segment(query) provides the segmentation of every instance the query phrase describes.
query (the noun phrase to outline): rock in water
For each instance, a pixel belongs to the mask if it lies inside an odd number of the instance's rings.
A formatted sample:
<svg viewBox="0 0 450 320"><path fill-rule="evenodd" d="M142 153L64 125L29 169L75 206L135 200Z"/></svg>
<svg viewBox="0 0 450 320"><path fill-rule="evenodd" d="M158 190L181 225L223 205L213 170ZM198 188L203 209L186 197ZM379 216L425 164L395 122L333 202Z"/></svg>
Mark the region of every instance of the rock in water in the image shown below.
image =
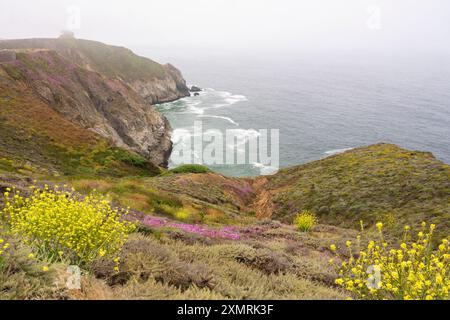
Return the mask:
<svg viewBox="0 0 450 320"><path fill-rule="evenodd" d="M195 86L191 86L190 91L193 92L200 92L203 90L199 87Z"/></svg>

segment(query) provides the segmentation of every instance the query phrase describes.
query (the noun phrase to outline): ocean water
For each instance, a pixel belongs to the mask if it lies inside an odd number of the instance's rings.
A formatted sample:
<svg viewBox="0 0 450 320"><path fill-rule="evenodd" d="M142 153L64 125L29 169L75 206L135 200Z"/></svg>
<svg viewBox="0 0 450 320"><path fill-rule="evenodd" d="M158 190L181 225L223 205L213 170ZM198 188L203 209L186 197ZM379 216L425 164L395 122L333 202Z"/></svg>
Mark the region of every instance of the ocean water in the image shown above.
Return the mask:
<svg viewBox="0 0 450 320"><path fill-rule="evenodd" d="M446 56L422 56L413 58L408 56L386 57L373 57L344 55L331 57L313 55L282 57L243 57L220 55L210 57L194 55L179 55L160 51L140 50L142 54L164 62L169 61L180 69L189 83L205 88L201 95L158 106L159 110L167 116L175 130L192 128L194 121L201 120L205 128L218 130L237 129L246 134L262 129L280 129L280 168L295 165L319 159L357 147L380 142L388 142L397 144L408 149L430 151L440 160L450 164L450 58ZM230 175L241 176L267 174L272 170L255 162L247 165L225 166L215 166L214 170Z"/></svg>

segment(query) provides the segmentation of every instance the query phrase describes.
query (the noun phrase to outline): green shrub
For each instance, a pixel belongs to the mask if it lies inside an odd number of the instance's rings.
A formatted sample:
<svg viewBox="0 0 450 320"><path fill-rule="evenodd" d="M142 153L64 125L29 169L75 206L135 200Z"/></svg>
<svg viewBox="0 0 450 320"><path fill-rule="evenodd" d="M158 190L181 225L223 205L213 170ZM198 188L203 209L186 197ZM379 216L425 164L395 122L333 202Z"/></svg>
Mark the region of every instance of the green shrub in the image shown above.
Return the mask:
<svg viewBox="0 0 450 320"><path fill-rule="evenodd" d="M175 213L175 217L177 220L184 221L188 221L191 215L191 213L186 209L180 209Z"/></svg>
<svg viewBox="0 0 450 320"><path fill-rule="evenodd" d="M178 256L167 247L148 237L134 235L125 245L121 257L120 273L111 272L111 262L98 260L95 264L94 262L93 271L96 276L107 280L109 284L125 284L153 280L184 290L192 286L199 288L208 288L212 289L214 285L212 273L204 264L199 263L182 261Z"/></svg>
<svg viewBox="0 0 450 320"><path fill-rule="evenodd" d="M59 292L55 285L55 266L48 267L46 262L42 262L35 259L29 248L16 238L12 238L3 233L0 226L0 296L0 300L25 299L52 299L60 297L64 292Z"/></svg>
<svg viewBox="0 0 450 320"><path fill-rule="evenodd" d="M206 173L210 172L210 169L205 166L200 165L196 164L185 164L187 165L182 165L174 169L173 169L169 171L176 174L183 173Z"/></svg>

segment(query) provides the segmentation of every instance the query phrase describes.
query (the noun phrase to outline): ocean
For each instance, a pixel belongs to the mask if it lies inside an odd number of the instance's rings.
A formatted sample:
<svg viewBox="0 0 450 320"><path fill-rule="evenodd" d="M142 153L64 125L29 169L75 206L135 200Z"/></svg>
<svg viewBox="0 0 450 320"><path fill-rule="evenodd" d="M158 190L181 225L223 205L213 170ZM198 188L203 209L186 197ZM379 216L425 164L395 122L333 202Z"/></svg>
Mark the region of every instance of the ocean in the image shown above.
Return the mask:
<svg viewBox="0 0 450 320"><path fill-rule="evenodd" d="M189 85L199 85L204 91L197 96L158 106L158 110L167 116L176 133L181 129L191 130L194 122L201 120L205 128L223 131L229 129L237 130L245 135L261 129L279 129L279 144L280 167L303 164L357 147L383 142L394 143L412 150L430 151L440 160L450 164L450 60L449 56L427 55L413 58L408 56L384 57L371 57L348 54L330 56L326 55L261 55L244 57L237 55L175 54L166 50L140 49L136 52L160 62L170 62L181 70ZM222 165L213 167L215 171L234 176L250 176L271 173L273 168L268 168L256 162L245 165Z"/></svg>

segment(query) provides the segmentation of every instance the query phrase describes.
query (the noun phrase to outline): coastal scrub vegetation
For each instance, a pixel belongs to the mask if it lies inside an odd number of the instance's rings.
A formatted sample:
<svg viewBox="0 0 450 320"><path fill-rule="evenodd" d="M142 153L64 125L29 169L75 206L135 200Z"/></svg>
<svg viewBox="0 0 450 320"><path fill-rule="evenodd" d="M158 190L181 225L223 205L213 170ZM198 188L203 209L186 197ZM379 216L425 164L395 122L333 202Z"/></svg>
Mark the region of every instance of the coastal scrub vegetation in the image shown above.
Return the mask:
<svg viewBox="0 0 450 320"><path fill-rule="evenodd" d="M322 223L357 229L361 219L374 230L376 221L384 221L385 236L401 238L404 224L417 229L423 220L439 226L434 235L438 239L447 236L450 225L450 166L439 161L430 153L406 150L395 145L382 143L352 150L303 165L280 170L278 174L268 177L267 190L273 194L273 217L289 224L300 210L310 210L316 213Z"/></svg>
<svg viewBox="0 0 450 320"><path fill-rule="evenodd" d="M49 265L46 261L42 261L35 259L33 254L29 247L22 242L20 238L14 237L0 225L0 300L23 299L39 299L58 298L59 289L55 287L55 283L56 275L55 270L60 268L58 264Z"/></svg>
<svg viewBox="0 0 450 320"><path fill-rule="evenodd" d="M415 235L411 233L410 225L404 228L403 242L398 246L389 245L383 237L383 224L379 221L376 225L379 234L377 240L372 240L365 246L361 245L360 237L358 237L356 246L349 241L346 242L347 253L348 259L338 256L338 260L330 259L330 263L336 268L339 275L335 283L350 292L351 296L360 299L429 300L436 300L449 299L450 280L450 271L449 267L450 255L449 239L445 238L435 249L432 245L432 239L436 226L432 223L428 228L426 223L422 222L420 231ZM336 251L337 247L331 244L331 250Z"/></svg>
<svg viewBox="0 0 450 320"><path fill-rule="evenodd" d="M175 174L188 173L206 173L210 172L210 169L207 167L202 165L194 164L184 164L186 165L182 165L170 170L170 172Z"/></svg>
<svg viewBox="0 0 450 320"><path fill-rule="evenodd" d="M252 179L231 178L209 172L192 174L191 170L148 177L137 176L145 162L120 149L107 151L102 147L91 148L89 155L81 153L87 174L80 174L81 163L57 176L47 175L37 183L31 182L37 172L43 171L34 164L43 164L45 159L57 159L49 164L56 167L60 160L49 153L47 157L29 164L21 159L12 159L4 150L16 151L4 145L13 141L11 134L1 141L0 178L0 191L9 193L0 203L3 223L0 230L0 299L344 299L349 296L356 299L448 299L448 255L448 226L447 167L427 154L410 152L395 147L381 145L353 151L354 155L344 154L293 169L287 169L267 179L267 191L274 201L261 201L262 205L274 211L273 215L264 220L256 215L260 207L254 205L256 201L272 199L260 198L261 186ZM82 267L81 290L69 290L64 286L68 264L77 263ZM382 276L381 287L374 291L367 287L367 267L379 265ZM116 216L109 225L118 236L113 239L101 234L97 217ZM66 229L85 241L82 248L67 246ZM299 232L299 227L293 220L298 213L317 214L317 220L309 218L298 224L311 232ZM408 231L421 226L419 219L428 221L437 227L426 227L419 236ZM376 173L377 163L387 170L383 179L392 183L388 189ZM405 239L403 225L399 230L397 219L411 222ZM359 217L367 217L368 227L358 233ZM357 159L351 172L344 165L353 158ZM398 163L406 166L400 183ZM67 183L71 187L45 187L46 183L63 185ZM109 161L121 163L120 169L108 165ZM120 226L133 221L138 228ZM410 188L420 182L425 188ZM29 158L40 158L39 150ZM391 271L384 280L383 269ZM376 222L385 219L379 230ZM420 205L414 198L419 197L423 200ZM357 212L352 205L362 205ZM130 208L127 216L126 210L113 208ZM354 244L346 240L357 238ZM403 261L398 260L400 249ZM413 269L415 278L409 275Z"/></svg>
<svg viewBox="0 0 450 320"><path fill-rule="evenodd" d="M80 266L88 266L91 262L100 257L107 257L113 260L119 253L128 236L135 228L133 223L125 219L127 213L111 207L107 199L97 194L81 197L72 191L60 190L56 187L53 191L46 186L43 190L32 186L32 194L28 197L21 196L20 191L8 189L4 192L5 203L1 218L5 226L12 234L21 238L25 244L29 245L35 255L41 259L51 262L59 262L64 261L68 263Z"/></svg>
<svg viewBox="0 0 450 320"><path fill-rule="evenodd" d="M270 220L239 226L222 226L208 229L202 225L183 223L164 223L164 219L147 216L134 216L139 224L148 226L117 233L124 236L117 247L115 241L107 236L102 243L111 243L112 252L96 250L87 263L79 263L85 271L82 275L82 290L74 291L53 284L63 281L67 264L77 262L68 258L76 255L76 251L63 245L51 250L39 250L48 247L44 241L59 244L60 234L65 221L71 221L80 236L89 238L85 222L97 221L91 216L93 208L102 208L114 216L117 212L112 209L104 197L77 196L72 190L60 189L32 188L29 196L8 191L4 213L6 223L0 231L3 247L0 257L0 298L32 299L40 298L87 299L343 299L349 296L361 299L382 299L423 298L446 299L442 283L448 288L448 268L441 272L443 259L448 259L448 242L444 241L435 249L431 243L433 226L417 236L417 241L408 231L399 249L394 249L395 245L388 245L381 232L382 225L377 223L379 241L372 242L370 230L357 231L319 224L315 225L314 232L298 232L297 227ZM391 272L403 267L398 264L398 250L402 250L404 268L422 268L420 261L425 265L422 272L416 272L417 278L409 287L408 277L398 274L405 283L404 292L414 287L422 276L424 287L432 281L431 290L424 297L411 291L407 294L395 295L386 288L394 287L394 280L382 280L381 287L374 291L364 287L369 276L364 269L380 260L381 271L385 262ZM113 190L125 193L138 187L138 182L118 184L111 182L100 181L94 186L101 190ZM20 214L32 219L17 219L18 223L11 223L10 215ZM75 210L82 213L83 219L78 223L73 220ZM44 227L33 212L37 212L51 229ZM42 231L44 242L31 240L42 234L32 230ZM356 248L345 239L357 237ZM115 218L113 226L127 221ZM389 256L391 248L396 252L394 260ZM86 181L85 186L93 187L92 182ZM64 217L69 207L69 220Z"/></svg>

